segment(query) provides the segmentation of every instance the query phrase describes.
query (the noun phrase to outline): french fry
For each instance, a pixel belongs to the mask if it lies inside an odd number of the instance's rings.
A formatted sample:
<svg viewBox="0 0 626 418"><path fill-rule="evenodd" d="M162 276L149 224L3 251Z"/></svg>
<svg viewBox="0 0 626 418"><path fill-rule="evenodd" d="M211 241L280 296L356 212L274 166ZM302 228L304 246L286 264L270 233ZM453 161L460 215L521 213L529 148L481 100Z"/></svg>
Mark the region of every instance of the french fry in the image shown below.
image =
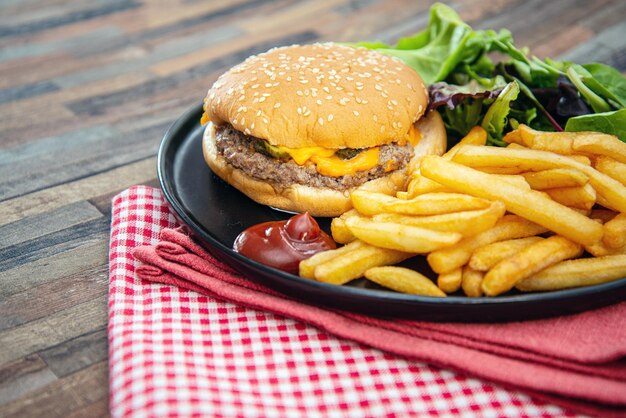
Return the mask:
<svg viewBox="0 0 626 418"><path fill-rule="evenodd" d="M613 255L626 254L626 245L619 248L611 248L605 245L603 241L588 246L584 246L586 252L587 252L595 257L600 257L604 256Z"/></svg>
<svg viewBox="0 0 626 418"><path fill-rule="evenodd" d="M604 156L600 156L596 158L594 166L597 170L613 178L618 181L624 185L626 185L626 163L619 162L609 157Z"/></svg>
<svg viewBox="0 0 626 418"><path fill-rule="evenodd" d="M515 215L505 215L498 221L494 227L479 234L462 240L456 244L452 246L431 252L426 258L432 270L439 274L450 272L466 264L469 260L473 252L478 248L497 241L533 236L546 232L547 229L539 225Z"/></svg>
<svg viewBox="0 0 626 418"><path fill-rule="evenodd" d="M592 163L590 158L586 156L582 155L569 155L563 157L568 158L571 160L573 160L578 163L586 166L591 167Z"/></svg>
<svg viewBox="0 0 626 418"><path fill-rule="evenodd" d="M356 237L361 240L378 247L413 253L427 253L431 251L452 245L461 240L462 236L459 232L443 232L412 226L405 225L389 222L376 222L370 219L361 217L349 217L345 222L347 226Z"/></svg>
<svg viewBox="0 0 626 418"><path fill-rule="evenodd" d="M588 183L589 177L577 169L569 168L555 168L536 172L527 172L521 174L532 188L536 190L542 190L554 188L571 187L582 186Z"/></svg>
<svg viewBox="0 0 626 418"><path fill-rule="evenodd" d="M465 192L474 196L492 200L500 200L504 202L508 210L576 242L590 245L600 240L603 233L601 225L594 221L534 191L523 190L492 176L454 162L449 162L435 156L427 156L422 159L421 166L422 174L456 190ZM508 152L527 152L523 150L511 150ZM462 151L461 149L455 158L459 156ZM527 151L535 153L540 151ZM624 197L626 206L626 194Z"/></svg>
<svg viewBox="0 0 626 418"><path fill-rule="evenodd" d="M358 277L362 277L365 271L373 267L389 265L398 263L412 256L412 254L381 248L369 245L364 246L348 251L340 256L334 257L318 265L314 269L314 279L322 282L339 285L344 284Z"/></svg>
<svg viewBox="0 0 626 418"><path fill-rule="evenodd" d="M525 169L519 167L509 166L505 167L495 166L478 166L472 168L476 168L475 169L485 173L497 175L518 175L526 171Z"/></svg>
<svg viewBox="0 0 626 418"><path fill-rule="evenodd" d="M390 222L430 229L443 232L458 232L465 236L471 236L490 228L505 214L505 205L501 202L495 201L488 207L484 209L449 213L437 215L423 216L411 216L392 213L386 213L374 215L372 219L377 222Z"/></svg>
<svg viewBox="0 0 626 418"><path fill-rule="evenodd" d="M594 188L588 183L583 186L570 187L554 188L544 190L553 200L571 208L575 208L589 210L593 207L596 202L596 193Z"/></svg>
<svg viewBox="0 0 626 418"><path fill-rule="evenodd" d="M487 135L486 130L480 126L474 126L459 142L442 155L443 158L449 160L453 157L457 150L460 145L486 145Z"/></svg>
<svg viewBox="0 0 626 418"><path fill-rule="evenodd" d="M459 290L461 286L462 280L462 269L460 267L456 269L446 273L439 274L437 280L437 285L441 290L447 294L451 294Z"/></svg>
<svg viewBox="0 0 626 418"><path fill-rule="evenodd" d="M530 186L523 176L518 174L500 174L494 173L493 175L504 181L508 182L510 184L523 189L530 190L531 188Z"/></svg>
<svg viewBox="0 0 626 418"><path fill-rule="evenodd" d="M598 155L608 156L622 163L626 163L626 143L620 140L615 136L601 133L579 132L573 142L573 148L575 152Z"/></svg>
<svg viewBox="0 0 626 418"><path fill-rule="evenodd" d="M523 145L531 149L538 150L549 151L564 155L574 154L573 143L576 134L567 132L559 132L561 133L537 131L525 125L520 125L517 130L520 135L506 135L503 139L506 143L510 140L520 140L519 144Z"/></svg>
<svg viewBox="0 0 626 418"><path fill-rule="evenodd" d="M364 272L364 276L368 279L382 286L399 292L417 295L440 297L444 297L447 295L441 290L427 277L416 271L402 267L388 266L372 267Z"/></svg>
<svg viewBox="0 0 626 418"><path fill-rule="evenodd" d="M353 206L360 214L371 216L378 213L382 213L386 211L386 204L401 200L381 193L359 190L355 190L350 195Z"/></svg>
<svg viewBox="0 0 626 418"><path fill-rule="evenodd" d="M356 240L342 247L335 249L317 253L311 257L300 262L299 267L299 275L304 278L315 279L315 269L317 266L333 259L341 257L360 248L368 246L364 242Z"/></svg>
<svg viewBox="0 0 626 418"><path fill-rule="evenodd" d="M487 200L460 193L429 193L420 195L408 200L403 200L397 199L393 201L386 201L383 205L385 212L389 212L410 215L432 215L462 211L481 209L489 207L491 202Z"/></svg>
<svg viewBox="0 0 626 418"><path fill-rule="evenodd" d="M626 143L622 142L616 136L595 132L546 132L536 131L524 125L521 125L517 130L518 134L507 135L503 138L505 142L516 142L534 150L550 151L563 155L581 154L609 156L626 164Z"/></svg>
<svg viewBox="0 0 626 418"><path fill-rule="evenodd" d="M612 219L605 223L603 226L604 231L603 242L607 247L614 249L623 248L626 244L626 213L620 213Z"/></svg>
<svg viewBox="0 0 626 418"><path fill-rule="evenodd" d="M517 282L534 274L549 266L561 261L581 255L583 251L582 246L563 237L556 235L528 246L512 256L498 263L490 270L485 275L482 282L482 290L488 296L496 296L506 292L513 288Z"/></svg>
<svg viewBox="0 0 626 418"><path fill-rule="evenodd" d="M354 209L351 209L340 216L332 219L331 224L331 234L335 242L342 244L346 244L353 241L355 238L349 229L345 224L345 219L351 216L358 216L358 212Z"/></svg>
<svg viewBox="0 0 626 418"><path fill-rule="evenodd" d="M467 210L482 209L490 206L490 201L459 193L431 193L420 195L408 200L399 199L394 197L375 192L359 191L351 192L351 198L354 208L361 214L370 216L380 213L390 212L411 215L430 215Z"/></svg>
<svg viewBox="0 0 626 418"><path fill-rule="evenodd" d="M483 293L481 285L484 278L484 273L473 269L466 265L462 270L462 281L461 286L465 294L469 297L479 297L483 295Z"/></svg>
<svg viewBox="0 0 626 418"><path fill-rule="evenodd" d="M577 162L572 159L551 152L530 150L510 150L505 148L489 147L463 146L454 157L453 161L473 167L477 166L488 165L496 161L502 166L526 167L526 171L537 171L552 168L564 167L575 168L587 175L590 183L609 208L622 212L626 212L626 186L589 166ZM426 175L422 167L422 174ZM434 179L442 184L441 180Z"/></svg>
<svg viewBox="0 0 626 418"><path fill-rule="evenodd" d="M499 262L514 255L524 248L543 239L543 238L536 236L521 238L495 242L478 248L473 252L469 261L468 266L475 270L485 272L489 270Z"/></svg>
<svg viewBox="0 0 626 418"><path fill-rule="evenodd" d="M410 199L423 194L439 192L451 192L450 189L430 179L420 175L413 177L409 183L407 187L407 198Z"/></svg>
<svg viewBox="0 0 626 418"><path fill-rule="evenodd" d="M610 256L591 258L585 258L563 261L545 269L530 277L520 281L516 284L516 288L523 292L534 291L549 291L575 287L595 285L612 281L626 277L626 255L610 255Z"/></svg>

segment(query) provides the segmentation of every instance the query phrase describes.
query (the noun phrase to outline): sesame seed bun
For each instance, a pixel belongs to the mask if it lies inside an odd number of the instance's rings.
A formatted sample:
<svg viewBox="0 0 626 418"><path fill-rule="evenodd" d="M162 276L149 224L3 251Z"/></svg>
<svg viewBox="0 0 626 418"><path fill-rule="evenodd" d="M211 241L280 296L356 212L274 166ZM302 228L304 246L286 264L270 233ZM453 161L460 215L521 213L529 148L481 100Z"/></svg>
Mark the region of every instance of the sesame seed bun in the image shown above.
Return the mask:
<svg viewBox="0 0 626 418"><path fill-rule="evenodd" d="M398 59L368 49L325 43L277 48L247 59L220 76L205 97L203 123L208 122L203 139L204 158L214 173L257 202L277 208L295 212L307 211L314 216L337 216L351 208L350 191L356 187L391 194L404 185L407 169L415 166L423 155L444 153L446 145L446 131L438 112L431 112L423 118L428 102L428 94L421 78L414 70ZM249 141L244 148L233 148L224 156L223 143L234 144L236 140L216 132L216 126L226 126L237 135L256 141L263 140L274 146L295 149L318 146L326 149L407 148L406 157L383 161L382 153L371 177L365 170L340 177L341 181L326 182L330 177L325 173L324 182L313 185L312 178L291 182L291 177L262 177L247 163L233 166L234 157L255 153ZM360 182L344 186L343 179L356 179ZM284 168L280 159L267 158ZM303 164L311 167L311 160ZM321 173L319 165L313 166ZM284 164L296 164L292 160Z"/></svg>
<svg viewBox="0 0 626 418"><path fill-rule="evenodd" d="M390 143L404 137L412 124L420 118L427 107L428 95L421 77L411 68L398 59L364 48L356 48L329 43L322 44L297 45L273 49L265 53L251 57L222 75L211 88L205 100L207 118L216 124L229 123L236 129L249 135L266 140L271 144L295 148L319 146L326 148L366 148Z"/></svg>

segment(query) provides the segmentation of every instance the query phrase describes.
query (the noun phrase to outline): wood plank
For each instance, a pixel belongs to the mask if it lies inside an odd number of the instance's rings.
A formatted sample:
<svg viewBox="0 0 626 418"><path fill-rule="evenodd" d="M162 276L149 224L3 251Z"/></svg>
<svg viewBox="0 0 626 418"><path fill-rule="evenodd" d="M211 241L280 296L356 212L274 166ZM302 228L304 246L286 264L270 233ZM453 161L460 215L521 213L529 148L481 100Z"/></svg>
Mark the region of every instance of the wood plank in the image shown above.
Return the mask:
<svg viewBox="0 0 626 418"><path fill-rule="evenodd" d="M108 345L107 332L106 328L102 328L62 343L58 345L39 352L38 354L45 362L47 366L57 377L62 378L70 375L78 371L107 359L108 351Z"/></svg>
<svg viewBox="0 0 626 418"><path fill-rule="evenodd" d="M57 381L45 387L6 404L0 406L0 416L7 418L31 416L36 417L65 417L76 411L102 401L108 397L108 387L99 382L106 381L108 372L107 363L103 361Z"/></svg>
<svg viewBox="0 0 626 418"><path fill-rule="evenodd" d="M14 295L33 287L70 276L82 274L86 276L97 270L101 270L102 266L106 266L108 258L108 240L92 240L83 243L74 248L47 256L42 256L33 261L4 271L0 273L0 301L3 301Z"/></svg>
<svg viewBox="0 0 626 418"><path fill-rule="evenodd" d="M41 140L5 151L0 150L0 200L5 200L89 176L97 174L156 155L161 138L173 121L173 116L168 116L166 120L155 119L150 126L127 132L126 127L123 132L111 126L96 126L88 130L84 129Z"/></svg>
<svg viewBox="0 0 626 418"><path fill-rule="evenodd" d="M0 272L18 267L46 257L61 253L100 240L106 240L109 235L110 220L107 217L101 216L100 217L77 225L75 226L37 237L31 240L22 242L0 249Z"/></svg>
<svg viewBox="0 0 626 418"><path fill-rule="evenodd" d="M115 193L136 184L145 184L156 177L156 161L154 156L141 160L74 181L4 201L0 203L0 226L49 211L83 200L88 200L106 193Z"/></svg>
<svg viewBox="0 0 626 418"><path fill-rule="evenodd" d="M0 366L36 352L58 345L66 341L103 328L107 322L107 296L99 296L92 300L53 314L47 317L7 330L0 332L0 344L3 348L0 352ZM0 417L3 411L0 406Z"/></svg>
<svg viewBox="0 0 626 418"><path fill-rule="evenodd" d="M78 225L101 218L102 214L97 209L87 202L77 202L72 204L47 213L34 216L26 221L12 223L0 227L0 249L4 249L8 247L13 246L45 236Z"/></svg>
<svg viewBox="0 0 626 418"><path fill-rule="evenodd" d="M14 294L9 298L0 301L0 331L10 329L48 316L71 307L91 300L95 297L108 294L108 266L105 257L97 266L79 272L75 274L65 276L57 280L46 280L39 286L31 287L21 292ZM49 270L54 271L54 266L50 266Z"/></svg>
<svg viewBox="0 0 626 418"><path fill-rule="evenodd" d="M4 365L0 369L0 405L10 402L26 394L35 390L46 386L58 380L57 376L49 369L45 361L39 356L34 354Z"/></svg>

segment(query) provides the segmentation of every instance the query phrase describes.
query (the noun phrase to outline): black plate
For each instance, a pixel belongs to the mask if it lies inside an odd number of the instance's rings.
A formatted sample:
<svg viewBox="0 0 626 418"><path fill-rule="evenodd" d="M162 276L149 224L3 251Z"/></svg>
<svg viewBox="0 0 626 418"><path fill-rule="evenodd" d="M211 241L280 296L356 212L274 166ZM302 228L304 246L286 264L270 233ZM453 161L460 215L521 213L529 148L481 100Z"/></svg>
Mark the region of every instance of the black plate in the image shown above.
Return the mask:
<svg viewBox="0 0 626 418"><path fill-rule="evenodd" d="M362 279L343 286L330 285L301 278L261 264L242 256L231 249L235 237L247 227L265 221L285 219L291 215L256 203L215 176L203 160L201 145L203 129L199 123L202 112L202 105L197 105L184 114L166 133L160 147L158 157L158 177L165 196L178 217L194 231L198 238L206 243L212 252L252 279L262 281L266 284L293 297L323 306L376 315L434 321L507 321L528 319L573 313L614 303L626 299L626 279L595 286L543 293L525 294L508 294L493 298L468 298L459 294L443 298L415 296L384 290ZM409 262L415 268L433 277L422 257L416 257ZM329 219L318 219L322 228L328 230Z"/></svg>

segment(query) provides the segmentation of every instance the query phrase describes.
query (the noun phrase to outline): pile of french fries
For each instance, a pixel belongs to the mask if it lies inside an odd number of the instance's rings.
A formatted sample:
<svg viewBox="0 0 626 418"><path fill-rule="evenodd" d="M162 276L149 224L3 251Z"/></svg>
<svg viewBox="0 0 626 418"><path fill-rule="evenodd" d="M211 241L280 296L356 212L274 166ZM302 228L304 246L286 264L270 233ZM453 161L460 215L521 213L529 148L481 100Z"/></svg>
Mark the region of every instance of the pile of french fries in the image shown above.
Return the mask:
<svg viewBox="0 0 626 418"><path fill-rule="evenodd" d="M337 285L362 277L399 292L440 297L461 291L469 297L496 296L516 288L521 292L553 290L598 284L626 277L626 145L614 136L598 133L539 132L523 125L505 136L508 147L486 146L486 132L478 126L443 156L425 156L408 176L405 188L392 196L359 188L351 194L354 209L331 221L331 230L334 240L345 246L318 254L300 263L300 276ZM436 277L430 278L417 271L393 265L417 255L424 255Z"/></svg>

